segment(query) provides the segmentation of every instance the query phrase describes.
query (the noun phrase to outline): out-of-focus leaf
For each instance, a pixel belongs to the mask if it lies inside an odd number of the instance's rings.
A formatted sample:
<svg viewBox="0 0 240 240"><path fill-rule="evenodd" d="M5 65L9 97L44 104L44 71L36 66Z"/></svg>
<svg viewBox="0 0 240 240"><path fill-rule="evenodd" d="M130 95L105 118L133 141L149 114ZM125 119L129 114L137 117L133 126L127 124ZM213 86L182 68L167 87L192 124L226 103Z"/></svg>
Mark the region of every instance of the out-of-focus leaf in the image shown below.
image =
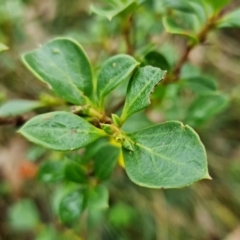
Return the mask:
<svg viewBox="0 0 240 240"><path fill-rule="evenodd" d="M240 9L236 9L238 10L233 11L228 14L227 14L218 22L217 27L220 28L240 28Z"/></svg>
<svg viewBox="0 0 240 240"><path fill-rule="evenodd" d="M44 105L40 102L31 100L25 100L18 99L14 100L11 100L7 102L0 106L0 117L8 117L20 115L33 110L37 108L41 107Z"/></svg>
<svg viewBox="0 0 240 240"><path fill-rule="evenodd" d="M109 198L109 194L107 189L105 186L101 185L95 187L90 189L88 195L88 207L92 210L100 210L105 209L109 207L108 202Z"/></svg>
<svg viewBox="0 0 240 240"><path fill-rule="evenodd" d="M87 56L81 45L73 40L65 38L57 38L47 43L40 48L31 52L24 54L22 58L23 62L30 71L40 80L49 84L54 92L59 96L64 99L74 104L83 104L88 102L86 96L91 96L93 89L93 78L91 65Z"/></svg>
<svg viewBox="0 0 240 240"><path fill-rule="evenodd" d="M87 176L86 171L83 170L79 164L73 161L69 160L68 160L65 165L65 169L64 171L66 179L67 179L74 182L79 183L87 183Z"/></svg>
<svg viewBox="0 0 240 240"><path fill-rule="evenodd" d="M195 93L200 94L206 94L211 93L215 91L216 91L216 82L212 79L208 77L200 76L195 76L197 77L193 77L181 80L179 83L195 92Z"/></svg>
<svg viewBox="0 0 240 240"><path fill-rule="evenodd" d="M37 160L44 155L44 154L47 150L44 148L40 146L32 146L27 153L27 159L31 161L35 161Z"/></svg>
<svg viewBox="0 0 240 240"><path fill-rule="evenodd" d="M191 78L197 76L201 75L202 74L199 69L195 66L191 64L187 63L186 64L185 63L181 69L181 73L180 78L183 79Z"/></svg>
<svg viewBox="0 0 240 240"><path fill-rule="evenodd" d="M109 59L103 64L98 77L97 89L98 95L102 103L104 97L120 84L123 81L128 77L130 76L133 71L139 64L133 57L123 54L119 54Z"/></svg>
<svg viewBox="0 0 240 240"><path fill-rule="evenodd" d="M113 146L109 144L105 144L107 145L101 147L95 154L93 157L94 163L94 174L99 180L103 181L108 179L111 175L116 165L120 151L120 148Z"/></svg>
<svg viewBox="0 0 240 240"><path fill-rule="evenodd" d="M38 172L38 177L40 181L45 182L56 182L61 180L64 179L64 163L61 161L47 161L42 164L41 165Z"/></svg>
<svg viewBox="0 0 240 240"><path fill-rule="evenodd" d="M105 132L95 127L82 118L76 115L66 112L61 111L57 112L53 112L36 116L27 122L19 131L21 134L31 141L35 143L51 149L64 151L65 150L72 150L80 148L85 146L106 135Z"/></svg>
<svg viewBox="0 0 240 240"><path fill-rule="evenodd" d="M189 30L187 30L183 28L172 18L170 17L163 17L163 23L165 30L169 33L174 34L183 35L188 37L194 41L198 41L197 40L195 33Z"/></svg>
<svg viewBox="0 0 240 240"><path fill-rule="evenodd" d="M150 105L150 95L154 88L164 77L167 71L163 71L159 68L149 66L145 66L147 67L140 68L135 72L130 81L127 90L127 94L124 106L121 117L121 121L124 122L128 117L137 112L142 110L148 106Z"/></svg>
<svg viewBox="0 0 240 240"><path fill-rule="evenodd" d="M113 226L122 228L125 227L129 226L133 221L135 218L137 214L136 215L135 209L121 202L111 207L109 211L109 216L108 214L109 222L114 225Z"/></svg>
<svg viewBox="0 0 240 240"><path fill-rule="evenodd" d="M27 199L23 199L10 207L8 214L9 220L10 225L12 229L21 231L32 230L38 225L40 221L38 211L35 205L32 200Z"/></svg>
<svg viewBox="0 0 240 240"><path fill-rule="evenodd" d="M229 101L227 96L226 96L222 94L219 94L215 93L217 94L212 94L202 95L196 98L195 100L190 106L186 115L185 122L191 126L196 127L200 126L206 122L214 116L222 111L227 106Z"/></svg>
<svg viewBox="0 0 240 240"><path fill-rule="evenodd" d="M56 233L55 229L50 226L48 226L44 228L36 238L36 239L33 240L48 240L59 239L59 236L57 236L57 231Z"/></svg>
<svg viewBox="0 0 240 240"><path fill-rule="evenodd" d="M127 174L132 181L138 185L153 188L177 188L189 185L201 179L210 178L208 172L206 154L205 149L196 132L188 126L184 126L182 123L175 121L172 121L156 125L125 136L131 142L133 150L129 151L128 149L122 148L124 161Z"/></svg>
<svg viewBox="0 0 240 240"><path fill-rule="evenodd" d="M78 191L74 191L63 197L60 204L59 211L61 219L64 223L71 223L79 218L84 208L84 191L80 190L76 190Z"/></svg>
<svg viewBox="0 0 240 240"><path fill-rule="evenodd" d="M167 8L169 8L185 12L190 13L192 13L194 9L192 7L188 0L163 0L162 3L162 7Z"/></svg>
<svg viewBox="0 0 240 240"><path fill-rule="evenodd" d="M4 51L8 49L8 47L2 43L0 43L0 52Z"/></svg>
<svg viewBox="0 0 240 240"><path fill-rule="evenodd" d="M90 10L92 12L100 16L106 17L107 19L111 21L113 17L117 16L118 15L125 15L133 11L137 8L138 4L136 1L137 0L128 0L126 1L117 0L113 1L108 1L108 5L104 8L98 7L94 5L91 5Z"/></svg>
<svg viewBox="0 0 240 240"><path fill-rule="evenodd" d="M231 1L229 0L204 0L205 2L212 6L215 11L217 11L221 9Z"/></svg>
<svg viewBox="0 0 240 240"><path fill-rule="evenodd" d="M147 64L147 65L151 65L152 66L162 68L160 69L165 70L169 71L171 67L170 66L170 65L164 55L160 53L155 51L152 51L150 52L145 56L145 60Z"/></svg>

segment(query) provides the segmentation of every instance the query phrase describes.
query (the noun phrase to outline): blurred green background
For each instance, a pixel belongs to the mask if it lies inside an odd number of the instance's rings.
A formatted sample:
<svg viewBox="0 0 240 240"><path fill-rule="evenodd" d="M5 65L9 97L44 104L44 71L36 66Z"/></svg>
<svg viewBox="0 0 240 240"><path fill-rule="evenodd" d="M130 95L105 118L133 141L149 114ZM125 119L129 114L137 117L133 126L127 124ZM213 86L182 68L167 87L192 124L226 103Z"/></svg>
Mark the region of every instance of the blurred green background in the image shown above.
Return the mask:
<svg viewBox="0 0 240 240"><path fill-rule="evenodd" d="M47 151L39 147L33 146L16 134L17 127L9 125L0 126L0 240L52 240L57 239L130 240L240 240L240 234L240 83L240 29L227 29L211 33L206 44L198 47L190 54L190 63L185 66L185 74L199 69L217 80L218 88L229 96L230 102L223 112L204 124L196 128L207 150L210 173L212 181L201 181L186 188L175 190L153 190L139 187L130 182L122 168L118 167L107 184L110 193L109 210L85 212L77 222L70 226L63 225L57 215L59 199L64 192L62 184L57 181L62 176L54 176L55 183L47 184L36 177L39 166L47 159L61 159L61 153ZM24 68L20 60L21 54L35 48L56 36L69 36L79 41L86 50L96 71L102 62L114 54L127 52L121 29L121 19L115 18L111 21L90 13L89 8L93 1L87 0L0 0L0 41L10 48L0 55L0 103L10 99L28 99L49 98L51 92ZM134 56L139 57L154 49L162 52L170 63L178 59L185 43L185 38L170 35L165 32L161 22L161 11L157 8L159 0L148 0L134 15ZM181 119L182 111L192 96L187 92L183 102L179 103L173 86L168 88L163 105L152 109L143 114L133 116L130 124L125 129L139 128L153 122L158 122L171 119ZM109 104L123 97L123 91L120 87L109 100ZM227 8L231 10L240 7L240 0L234 0ZM48 111L52 109L44 109L36 112Z"/></svg>

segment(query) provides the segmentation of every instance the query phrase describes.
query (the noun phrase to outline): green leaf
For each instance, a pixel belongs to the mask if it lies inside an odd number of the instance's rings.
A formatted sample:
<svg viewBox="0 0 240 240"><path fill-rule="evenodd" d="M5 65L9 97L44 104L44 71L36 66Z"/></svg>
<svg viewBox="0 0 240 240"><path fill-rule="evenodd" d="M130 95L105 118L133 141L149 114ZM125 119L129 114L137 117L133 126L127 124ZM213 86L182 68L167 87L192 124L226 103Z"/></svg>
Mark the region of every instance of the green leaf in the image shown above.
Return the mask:
<svg viewBox="0 0 240 240"><path fill-rule="evenodd" d="M204 178L210 178L208 174L206 154L204 147L199 138L192 128L185 126L181 123L176 121L171 121L165 123L156 125L128 135L127 136L132 142L134 151L130 151L124 148L122 150L127 174L132 181L138 185L153 188L177 188L185 186Z"/></svg>
<svg viewBox="0 0 240 240"><path fill-rule="evenodd" d="M123 122L131 115L145 108L149 105L150 105L150 100L149 96L152 91L153 91L155 86L163 79L166 73L166 71L162 71L161 69L149 66L145 66L147 67L140 68L135 72L130 81L127 90L127 94L124 106L121 117L122 122Z"/></svg>
<svg viewBox="0 0 240 240"><path fill-rule="evenodd" d="M196 34L190 30L187 30L183 28L171 17L163 17L163 24L166 31L167 32L171 34L175 34L187 36L188 37L194 41L198 41L196 37Z"/></svg>
<svg viewBox="0 0 240 240"><path fill-rule="evenodd" d="M94 188L90 189L89 193L88 194L88 208L92 210L100 210L105 209L109 207L108 202L109 198L109 194L107 189L105 186L101 185L100 185Z"/></svg>
<svg viewBox="0 0 240 240"><path fill-rule="evenodd" d="M116 228L120 229L129 227L132 224L136 221L138 216L137 209L132 206L126 204L122 202L120 202L114 205L109 209L108 220L112 226L113 225Z"/></svg>
<svg viewBox="0 0 240 240"><path fill-rule="evenodd" d="M85 146L91 143L101 137L106 135L103 131L91 125L87 121L80 117L71 113L58 111L45 114L38 115L27 122L19 131L21 134L31 141L35 143L51 149L64 151L77 149Z"/></svg>
<svg viewBox="0 0 240 240"><path fill-rule="evenodd" d="M195 76L197 77L193 77L181 80L179 83L181 84L182 82L183 86L185 86L190 89L194 92L198 94L204 94L211 93L216 91L216 82L212 79L208 77L200 76Z"/></svg>
<svg viewBox="0 0 240 240"><path fill-rule="evenodd" d="M192 7L190 3L189 5L189 1L185 0L164 0L161 2L163 2L162 4L164 8L169 8L181 11L188 13L192 13L193 12L193 8Z"/></svg>
<svg viewBox="0 0 240 240"><path fill-rule="evenodd" d="M118 158L120 153L120 148L113 146L109 144L105 144L107 145L101 147L95 154L93 157L94 163L94 176L100 180L103 181L108 179L109 177L110 179L111 174L115 167L117 163Z"/></svg>
<svg viewBox="0 0 240 240"><path fill-rule="evenodd" d="M221 9L231 1L229 0L204 0L205 2L212 6L212 8L216 11L220 10Z"/></svg>
<svg viewBox="0 0 240 240"><path fill-rule="evenodd" d="M38 173L38 179L41 181L46 183L51 182L56 182L61 180L64 179L64 166L63 162L57 161L48 161L46 162L45 162L41 165L39 170Z"/></svg>
<svg viewBox="0 0 240 240"><path fill-rule="evenodd" d="M70 39L64 38L57 38L47 43L40 48L31 52L24 54L22 58L23 62L30 71L40 80L49 84L54 92L59 96L68 101L74 104L82 104L87 102L85 95L90 96L93 90L93 79L91 66L88 58L82 47L76 42Z"/></svg>
<svg viewBox="0 0 240 240"><path fill-rule="evenodd" d="M0 52L7 50L8 50L8 47L5 45L1 43L0 44Z"/></svg>
<svg viewBox="0 0 240 240"><path fill-rule="evenodd" d="M63 199L62 199L59 207L59 211L61 219L64 223L70 223L79 218L84 208L84 192L80 190L76 191L74 191L63 197Z"/></svg>
<svg viewBox="0 0 240 240"><path fill-rule="evenodd" d="M27 231L35 229L40 222L39 215L38 211L33 201L29 199L22 199L22 200L16 203L9 208L8 217L10 226L15 230Z"/></svg>
<svg viewBox="0 0 240 240"><path fill-rule="evenodd" d="M217 94L212 94L202 95L196 98L195 100L190 106L187 113L185 120L186 123L194 127L200 126L206 122L214 116L219 113L227 107L229 101L227 96L226 96L222 94L219 94L215 93Z"/></svg>
<svg viewBox="0 0 240 240"><path fill-rule="evenodd" d="M115 88L123 81L128 77L130 76L133 71L139 64L135 59L130 56L124 54L121 54L114 56L109 59L103 64L98 77L98 83L97 87L98 95L101 101L103 101L103 98Z"/></svg>
<svg viewBox="0 0 240 240"><path fill-rule="evenodd" d="M67 179L74 182L79 183L87 183L87 178L86 171L84 171L82 167L77 163L73 161L69 160L68 161L65 165L65 175L66 179Z"/></svg>
<svg viewBox="0 0 240 240"><path fill-rule="evenodd" d="M7 102L0 106L0 116L2 117L6 117L17 116L25 113L35 109L43 106L43 104L42 103L37 101L27 100L15 99L17 100L12 100Z"/></svg>
<svg viewBox="0 0 240 240"><path fill-rule="evenodd" d="M104 8L101 8L91 4L90 11L100 16L106 17L109 21L111 21L113 17L114 17L120 14L124 16L125 14L123 13L128 13L133 11L138 5L136 2L136 0L131 0L123 1L118 0L114 1L108 1L108 5Z"/></svg>
<svg viewBox="0 0 240 240"><path fill-rule="evenodd" d="M164 55L162 55L162 54L155 51L153 51L149 52L145 57L145 60L147 64L147 65L151 65L152 66L161 68L161 69L169 71L171 68L171 67Z"/></svg>
<svg viewBox="0 0 240 240"><path fill-rule="evenodd" d="M219 28L232 28L237 27L235 28L240 28L240 9L238 9L230 13L225 15L218 23L217 26Z"/></svg>

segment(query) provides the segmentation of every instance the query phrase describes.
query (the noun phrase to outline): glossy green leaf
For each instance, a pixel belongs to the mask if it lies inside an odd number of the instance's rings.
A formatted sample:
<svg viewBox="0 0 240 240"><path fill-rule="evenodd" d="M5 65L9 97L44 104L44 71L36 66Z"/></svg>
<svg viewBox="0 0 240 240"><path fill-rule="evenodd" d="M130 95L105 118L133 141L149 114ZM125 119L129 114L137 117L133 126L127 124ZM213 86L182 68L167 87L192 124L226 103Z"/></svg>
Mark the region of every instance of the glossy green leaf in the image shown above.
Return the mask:
<svg viewBox="0 0 240 240"><path fill-rule="evenodd" d="M198 136L190 126L185 126L181 123L176 121L171 121L165 123L156 125L131 134L127 136L132 142L134 150L132 151L123 148L123 155L127 174L133 182L139 185L152 188L177 188L189 185L198 180L206 178L209 178L207 166L207 162L205 149Z"/></svg>
<svg viewBox="0 0 240 240"><path fill-rule="evenodd" d="M77 190L79 191L74 191L63 197L63 199L62 199L59 207L59 211L61 219L64 223L70 223L79 218L84 208L84 192L81 190Z"/></svg>
<svg viewBox="0 0 240 240"><path fill-rule="evenodd" d="M0 44L0 52L7 50L8 50L8 47L5 45L1 43Z"/></svg>
<svg viewBox="0 0 240 240"><path fill-rule="evenodd" d="M52 113L42 114L37 116L28 121L19 131L21 134L31 141L35 143L51 149L58 150L72 150L80 148L85 146L96 140L101 137L106 135L103 131L91 125L87 121L80 117L71 113L65 112L50 112Z"/></svg>
<svg viewBox="0 0 240 240"><path fill-rule="evenodd" d="M204 0L205 2L212 6L212 8L216 11L220 10L221 9L231 1L229 0Z"/></svg>
<svg viewBox="0 0 240 240"><path fill-rule="evenodd" d="M145 60L147 64L148 65L155 66L153 67L158 67L164 70L168 70L167 71L171 69L171 67L166 58L161 53L154 51L149 52L145 57Z"/></svg>
<svg viewBox="0 0 240 240"><path fill-rule="evenodd" d="M83 168L77 163L73 161L69 160L68 161L65 165L65 171L64 169L65 177L65 178L71 181L78 183L87 183L87 175Z"/></svg>
<svg viewBox="0 0 240 240"><path fill-rule="evenodd" d="M193 77L181 80L179 83L186 87L190 89L194 92L198 94L202 94L211 93L215 91L216 91L216 82L212 79L208 77L200 76L195 76L197 77Z"/></svg>
<svg viewBox="0 0 240 240"><path fill-rule="evenodd" d="M108 189L104 186L103 185L99 185L95 187L90 189L88 195L88 205L89 209L94 210L100 210L105 209L109 207L108 203L109 197Z"/></svg>
<svg viewBox="0 0 240 240"><path fill-rule="evenodd" d="M97 178L102 181L107 180L111 175L117 163L118 158L120 153L120 149L117 147L113 146L109 144L105 144L107 145L101 147L95 154L93 157L94 163L94 174L96 177Z"/></svg>
<svg viewBox="0 0 240 240"><path fill-rule="evenodd" d="M149 97L154 88L164 77L166 73L166 71L162 71L161 69L149 66L145 66L147 67L140 68L135 72L130 81L127 90L127 94L124 106L121 117L121 119L123 122L131 115L145 108L149 105L150 105L150 99Z"/></svg>
<svg viewBox="0 0 240 240"><path fill-rule="evenodd" d="M0 116L2 117L6 117L17 116L25 113L35 109L43 106L44 105L40 102L31 100L25 100L17 99L15 100L11 100L7 102L0 106Z"/></svg>
<svg viewBox="0 0 240 240"><path fill-rule="evenodd" d="M185 29L181 26L171 17L163 17L163 23L165 30L169 33L174 34L183 35L188 37L194 41L198 41L197 40L195 33L190 30L186 29Z"/></svg>
<svg viewBox="0 0 240 240"><path fill-rule="evenodd" d="M70 102L74 104L82 104L87 102L85 95L90 96L93 90L93 79L91 66L88 58L82 47L76 42L70 39L64 38L57 38L47 43L38 49L28 53L24 54L22 58L24 63L29 70L40 80L49 84L54 92L59 96Z"/></svg>
<svg viewBox="0 0 240 240"><path fill-rule="evenodd" d="M220 28L240 28L240 9L236 9L238 10L233 11L228 14L225 15L218 23L217 27Z"/></svg>
<svg viewBox="0 0 240 240"><path fill-rule="evenodd" d="M34 230L40 222L39 214L37 208L32 200L28 199L22 199L22 200L16 203L9 208L8 216L9 222L10 225L12 229L17 230L25 231Z"/></svg>
<svg viewBox="0 0 240 240"><path fill-rule="evenodd" d="M48 161L41 164L41 165L38 172L38 179L41 181L46 183L51 182L56 182L61 180L64 179L64 165L62 161Z"/></svg>
<svg viewBox="0 0 240 240"><path fill-rule="evenodd" d="M98 82L97 89L98 95L101 100L124 80L130 76L133 71L139 64L135 59L130 56L123 54L119 54L109 59L103 64L98 77Z"/></svg>
<svg viewBox="0 0 240 240"><path fill-rule="evenodd" d="M220 94L209 94L205 95L202 95L196 98L195 100L190 106L187 113L186 117L185 122L191 126L195 127L200 126L206 122L214 116L222 111L227 106L229 101L227 96Z"/></svg>
<svg viewBox="0 0 240 240"><path fill-rule="evenodd" d="M93 5L92 6L91 4L90 11L100 16L106 17L109 21L111 21L113 17L114 17L125 12L131 12L131 10L133 11L138 5L136 2L136 0L128 0L126 1L117 0L113 1L108 1L108 5L104 7L104 8Z"/></svg>

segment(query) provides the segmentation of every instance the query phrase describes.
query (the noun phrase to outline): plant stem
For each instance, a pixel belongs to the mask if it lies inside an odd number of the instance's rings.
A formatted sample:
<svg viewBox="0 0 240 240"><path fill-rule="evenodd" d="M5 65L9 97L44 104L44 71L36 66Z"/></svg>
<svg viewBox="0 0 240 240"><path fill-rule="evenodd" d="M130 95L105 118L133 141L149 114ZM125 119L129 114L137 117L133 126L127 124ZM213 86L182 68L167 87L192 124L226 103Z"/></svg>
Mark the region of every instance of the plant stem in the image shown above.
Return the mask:
<svg viewBox="0 0 240 240"><path fill-rule="evenodd" d="M126 20L124 26L123 24L123 28L122 32L125 42L127 50L127 54L132 55L133 55L134 51L134 47L131 40L131 29L133 22L133 15L129 16Z"/></svg>

